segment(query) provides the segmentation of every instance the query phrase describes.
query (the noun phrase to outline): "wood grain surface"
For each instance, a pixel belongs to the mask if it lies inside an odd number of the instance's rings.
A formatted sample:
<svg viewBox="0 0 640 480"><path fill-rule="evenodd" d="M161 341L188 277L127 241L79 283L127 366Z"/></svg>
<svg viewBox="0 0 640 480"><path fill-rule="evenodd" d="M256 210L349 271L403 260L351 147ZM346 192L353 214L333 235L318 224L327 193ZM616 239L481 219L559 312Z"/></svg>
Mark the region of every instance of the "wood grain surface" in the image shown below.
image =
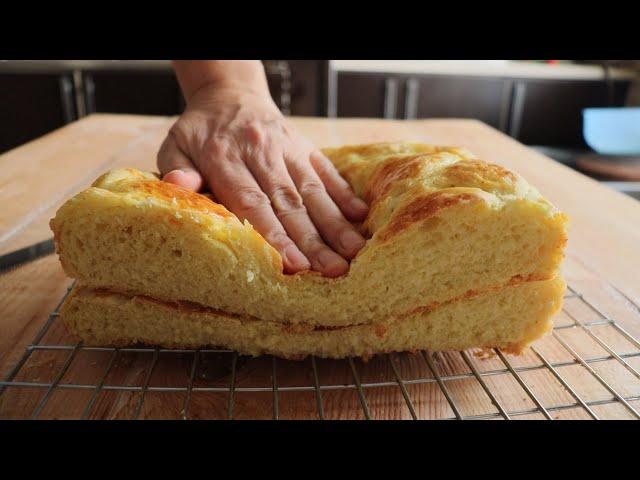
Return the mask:
<svg viewBox="0 0 640 480"><path fill-rule="evenodd" d="M505 356L483 359L470 352L380 356L366 363L341 361L315 360L319 391L311 360L291 362L269 358L236 358L233 376L233 353L205 353L137 351L115 353L77 348L56 317L8 387L0 386L0 418L81 418L226 418L248 418L337 418L451 418L462 415L501 419L500 408L514 418L632 418L640 409L640 349L603 316L613 319L631 335L640 338L640 203L611 190L523 146L486 125L473 120L437 120L405 121L293 118L294 123L319 146L401 140L464 146L481 158L517 170L572 219L564 272L569 284L585 296L567 298L563 312L556 317L556 330L520 357ZM93 115L0 156L0 255L51 237L47 223L62 202L90 184L102 172L119 165L155 170L155 153L174 118L121 115ZM0 379L10 373L71 284L53 254L0 275ZM570 326L577 322L598 322L588 329ZM537 354L554 366L555 374ZM603 385L598 377L610 385L613 391ZM599 307L595 311L584 299ZM574 390L568 390L557 375Z"/></svg>

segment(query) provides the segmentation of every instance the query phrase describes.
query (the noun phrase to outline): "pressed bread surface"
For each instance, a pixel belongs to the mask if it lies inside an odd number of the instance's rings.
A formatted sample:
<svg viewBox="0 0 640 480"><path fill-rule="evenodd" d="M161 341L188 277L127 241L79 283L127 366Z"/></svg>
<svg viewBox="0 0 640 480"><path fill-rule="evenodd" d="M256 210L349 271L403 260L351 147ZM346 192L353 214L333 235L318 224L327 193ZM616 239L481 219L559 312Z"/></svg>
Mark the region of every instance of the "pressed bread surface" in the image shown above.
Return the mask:
<svg viewBox="0 0 640 480"><path fill-rule="evenodd" d="M59 256L66 273L78 280L84 293L69 301L79 309L66 309L73 331L81 332L80 319L94 331L101 324L97 312L112 312L116 303L130 314L159 310L166 322L216 322L224 325L239 321L237 331L254 331L251 350L294 355L302 354L310 341L283 335L280 343L294 342L299 347L258 347L260 335L297 325L308 338L318 338L319 330L333 347L323 347L328 355L339 356L346 352L372 353L378 349L409 350L412 330L418 343L432 349L511 345L517 351L548 329L550 317L561 302L563 282L556 279L567 238L565 217L519 176L499 166L482 162L463 149L403 143L384 143L323 150L359 196L369 203L370 212L362 227L368 240L343 277L330 279L313 272L284 275L280 256L248 222L243 222L209 198L160 181L156 175L132 169L116 169L102 176L89 188L64 204L51 222ZM126 333L126 321L120 338L95 334L83 333L95 342L138 340L156 343L195 345L207 335L175 339ZM333 339L361 335L387 324L386 332L399 329L394 341L336 346ZM417 326L439 321L466 327L450 329L452 339ZM164 314L178 302L198 305L198 313ZM455 310L458 320L437 320ZM357 326L364 328L346 331L337 328ZM524 292L529 292L527 299L514 300ZM526 330L527 321L540 327ZM502 317L493 318L492 309Z"/></svg>

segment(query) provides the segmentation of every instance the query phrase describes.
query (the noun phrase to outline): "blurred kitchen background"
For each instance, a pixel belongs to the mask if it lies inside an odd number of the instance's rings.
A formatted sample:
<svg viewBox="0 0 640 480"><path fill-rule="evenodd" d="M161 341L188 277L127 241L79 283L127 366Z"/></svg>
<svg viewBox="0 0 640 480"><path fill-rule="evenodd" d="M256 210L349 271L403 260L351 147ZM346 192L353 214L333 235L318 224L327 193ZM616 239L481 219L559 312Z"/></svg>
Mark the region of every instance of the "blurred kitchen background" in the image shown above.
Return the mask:
<svg viewBox="0 0 640 480"><path fill-rule="evenodd" d="M264 62L273 98L285 114L302 116L367 117L395 119L452 118L476 118L529 146L618 190L640 199L640 107L640 93L640 61L593 60L571 61L538 60L524 61L429 61L333 60L329 61L273 60ZM177 115L184 109L184 102L169 61L0 61L0 154L82 117L97 112L160 115ZM594 110L585 125L583 111L591 108L617 108L611 111Z"/></svg>

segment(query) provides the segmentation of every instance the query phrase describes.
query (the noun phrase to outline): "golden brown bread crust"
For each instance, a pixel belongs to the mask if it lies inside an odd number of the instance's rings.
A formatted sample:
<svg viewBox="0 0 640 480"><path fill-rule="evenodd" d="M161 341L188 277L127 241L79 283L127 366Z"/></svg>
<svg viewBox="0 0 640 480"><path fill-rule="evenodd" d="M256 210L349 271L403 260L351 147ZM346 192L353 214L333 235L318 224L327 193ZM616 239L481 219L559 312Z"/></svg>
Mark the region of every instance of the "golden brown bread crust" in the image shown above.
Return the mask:
<svg viewBox="0 0 640 480"><path fill-rule="evenodd" d="M397 212L392 219L379 235L378 239L385 242L389 240L394 236L404 231L412 225L435 216L439 211L453 206L462 202L477 202L482 201L477 195L470 193L452 193L448 191L439 191L417 196L399 210Z"/></svg>
<svg viewBox="0 0 640 480"><path fill-rule="evenodd" d="M177 209L184 209L197 210L203 213L214 214L224 218L234 216L223 206L216 203L212 200L204 195L189 191L170 183L164 182L144 180L144 181L133 182L128 186L133 190L137 190L144 193L149 196L161 199L175 203Z"/></svg>
<svg viewBox="0 0 640 480"><path fill-rule="evenodd" d="M188 302L229 314L284 324L284 328L305 327L332 329L357 325L381 326L391 319L429 313L434 306L498 291L520 283L555 279L566 242L566 217L515 173L476 159L464 149L402 143L385 143L324 150L358 195L368 200L371 209L362 227L369 240L353 261L348 274L333 280L312 272L284 276L280 255L246 222L241 222L222 206L206 197L160 181L156 175L131 169L114 170L100 177L91 187L66 203L51 222L58 252L65 271L87 287L117 291L133 297L144 296L167 302Z"/></svg>

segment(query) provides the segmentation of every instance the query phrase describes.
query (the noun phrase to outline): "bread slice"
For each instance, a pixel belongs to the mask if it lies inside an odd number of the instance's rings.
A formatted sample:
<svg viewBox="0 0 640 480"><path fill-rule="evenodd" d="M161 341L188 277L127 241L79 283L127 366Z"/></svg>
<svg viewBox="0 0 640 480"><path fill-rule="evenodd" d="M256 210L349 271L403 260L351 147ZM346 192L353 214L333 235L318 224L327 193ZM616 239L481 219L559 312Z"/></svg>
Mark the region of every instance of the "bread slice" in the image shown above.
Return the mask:
<svg viewBox="0 0 640 480"><path fill-rule="evenodd" d="M309 272L285 276L279 254L250 226L205 196L160 181L156 175L132 169L117 169L102 176L89 188L64 204L51 222L58 254L66 272L86 287L149 297L166 302L187 301L228 314L258 318L274 329L273 323L323 327L372 326L419 311L430 311L439 305L529 282L555 279L566 241L566 217L516 174L473 158L471 154L461 149L402 143L386 143L324 150L359 195L371 205L364 227L368 240L343 277L331 279ZM502 308L510 314L508 322L517 322L529 313L512 307L495 305L496 313ZM538 309L523 300L518 307ZM522 342L518 337L502 344ZM138 336L122 331L125 338ZM489 317L489 306L481 318Z"/></svg>
<svg viewBox="0 0 640 480"><path fill-rule="evenodd" d="M557 279L526 283L439 305L431 310L422 310L377 323L337 327L323 327L306 324L291 325L230 314L192 304L163 302L148 297L128 295L76 286L61 310L65 325L88 345L128 346L140 343L158 345L169 348L195 348L210 346L234 349L242 354L257 355L267 353L290 359L301 359L308 355L333 358L352 356L368 357L377 353L429 349L434 351L475 347L497 347L508 352L517 353L552 327L551 317L562 304L563 280Z"/></svg>

